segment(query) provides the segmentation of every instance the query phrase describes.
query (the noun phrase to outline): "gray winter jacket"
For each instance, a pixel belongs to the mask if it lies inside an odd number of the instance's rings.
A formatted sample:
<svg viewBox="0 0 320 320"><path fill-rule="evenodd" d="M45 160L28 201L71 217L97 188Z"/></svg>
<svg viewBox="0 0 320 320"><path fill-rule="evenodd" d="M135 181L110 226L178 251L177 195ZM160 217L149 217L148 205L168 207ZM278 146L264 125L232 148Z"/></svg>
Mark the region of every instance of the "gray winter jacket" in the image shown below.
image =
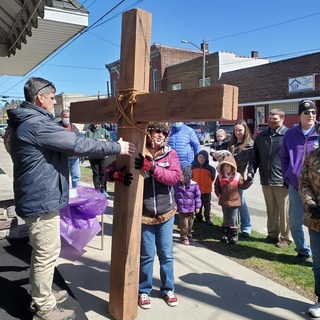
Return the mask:
<svg viewBox="0 0 320 320"><path fill-rule="evenodd" d="M13 161L14 181L14 191L16 210L17 214L22 217L27 217L38 216L52 212L56 212L67 205L69 188L68 181L68 154L83 156L91 154L99 155L103 158L105 155L116 154L120 154L121 146L115 142L104 142L78 136L62 127L53 119L52 114L41 108L29 102L23 102L19 108L8 110L10 136L11 156Z"/></svg>

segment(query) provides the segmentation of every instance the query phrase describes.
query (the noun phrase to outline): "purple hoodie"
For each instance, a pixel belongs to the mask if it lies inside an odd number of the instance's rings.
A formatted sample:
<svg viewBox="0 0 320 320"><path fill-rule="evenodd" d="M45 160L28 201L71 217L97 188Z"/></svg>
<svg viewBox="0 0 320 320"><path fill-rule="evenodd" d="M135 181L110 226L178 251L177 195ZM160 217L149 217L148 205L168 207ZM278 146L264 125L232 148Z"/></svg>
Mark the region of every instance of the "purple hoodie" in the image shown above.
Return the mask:
<svg viewBox="0 0 320 320"><path fill-rule="evenodd" d="M302 130L301 124L300 124L292 128L288 129L284 136L284 137L279 153L281 161L281 166L283 178L285 183L289 185L293 185L298 190L298 181L301 171L305 156L311 151L318 148L318 136L316 132L314 126L305 137Z"/></svg>

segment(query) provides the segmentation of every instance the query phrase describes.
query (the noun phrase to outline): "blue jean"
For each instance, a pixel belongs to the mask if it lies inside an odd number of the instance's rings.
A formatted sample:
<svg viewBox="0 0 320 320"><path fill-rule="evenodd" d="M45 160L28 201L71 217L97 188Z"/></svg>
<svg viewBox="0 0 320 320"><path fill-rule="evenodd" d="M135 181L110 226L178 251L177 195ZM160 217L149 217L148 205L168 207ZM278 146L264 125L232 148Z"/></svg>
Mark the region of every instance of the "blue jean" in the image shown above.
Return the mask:
<svg viewBox="0 0 320 320"><path fill-rule="evenodd" d="M310 243L313 259L313 269L315 285L315 294L320 300L320 232L319 232L309 229Z"/></svg>
<svg viewBox="0 0 320 320"><path fill-rule="evenodd" d="M241 232L245 232L249 234L250 234L252 228L250 216L249 212L244 196L244 191L243 189L239 189L240 194L241 198L241 206L239 207L240 219L240 226Z"/></svg>
<svg viewBox="0 0 320 320"><path fill-rule="evenodd" d="M174 261L173 256L173 230L174 216L167 221L161 224L151 225L142 224L141 246L140 259L139 293L145 293L150 295L152 289L153 269L155 253L155 248L157 249L157 253L160 265L160 278L162 284L160 288L161 292L163 295L170 291L174 291L174 270L173 265Z"/></svg>
<svg viewBox="0 0 320 320"><path fill-rule="evenodd" d="M72 188L75 188L80 182L80 175L81 177L80 170L80 163L79 158L74 158L76 159L70 158L72 159L68 159L68 164L70 176L71 176Z"/></svg>
<svg viewBox="0 0 320 320"><path fill-rule="evenodd" d="M307 245L305 239L303 228L304 205L301 199L298 191L293 185L289 185L289 202L290 200L289 207L289 221L291 233L293 239L295 243L297 252L303 255L310 256L311 254L310 249Z"/></svg>

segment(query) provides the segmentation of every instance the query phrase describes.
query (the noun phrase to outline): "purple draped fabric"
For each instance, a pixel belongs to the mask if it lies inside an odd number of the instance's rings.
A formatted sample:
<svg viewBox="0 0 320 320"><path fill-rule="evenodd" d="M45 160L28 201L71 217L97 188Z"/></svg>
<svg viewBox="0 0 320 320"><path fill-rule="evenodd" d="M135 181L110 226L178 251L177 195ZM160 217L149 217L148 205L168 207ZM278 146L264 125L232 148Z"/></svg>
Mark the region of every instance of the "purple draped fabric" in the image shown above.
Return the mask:
<svg viewBox="0 0 320 320"><path fill-rule="evenodd" d="M72 246L79 251L82 251L85 246L90 242L93 237L101 231L101 227L95 215L100 215L104 213L107 206L106 196L95 189L88 187L78 186L77 188L78 197L70 198L67 206L60 211L60 232L62 237Z"/></svg>

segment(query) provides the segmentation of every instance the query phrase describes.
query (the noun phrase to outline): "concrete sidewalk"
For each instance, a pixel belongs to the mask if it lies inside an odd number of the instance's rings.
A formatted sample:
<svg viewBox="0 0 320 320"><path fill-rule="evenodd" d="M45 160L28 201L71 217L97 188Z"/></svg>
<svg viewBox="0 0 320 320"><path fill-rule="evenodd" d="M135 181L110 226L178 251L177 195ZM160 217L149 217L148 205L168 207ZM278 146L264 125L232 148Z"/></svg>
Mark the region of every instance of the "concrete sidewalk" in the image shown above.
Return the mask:
<svg viewBox="0 0 320 320"><path fill-rule="evenodd" d="M226 257L209 250L195 242L188 246L181 245L179 241L179 235L174 233L175 278L176 292L179 299L179 305L173 308L168 306L161 298L159 292L160 283L158 262L156 261L154 269L154 289L151 296L152 307L148 310L138 309L138 320L175 320L179 319L194 320L227 320L240 319L269 320L284 319L288 320L301 319L308 319L307 310L313 302L298 294L234 262ZM112 218L110 205L108 214L104 214L104 237L103 241L104 249L101 251L101 236L96 236L85 249L82 255L68 245L64 244L58 263L58 269L90 320L112 319L108 314L109 288L109 281L111 246Z"/></svg>

